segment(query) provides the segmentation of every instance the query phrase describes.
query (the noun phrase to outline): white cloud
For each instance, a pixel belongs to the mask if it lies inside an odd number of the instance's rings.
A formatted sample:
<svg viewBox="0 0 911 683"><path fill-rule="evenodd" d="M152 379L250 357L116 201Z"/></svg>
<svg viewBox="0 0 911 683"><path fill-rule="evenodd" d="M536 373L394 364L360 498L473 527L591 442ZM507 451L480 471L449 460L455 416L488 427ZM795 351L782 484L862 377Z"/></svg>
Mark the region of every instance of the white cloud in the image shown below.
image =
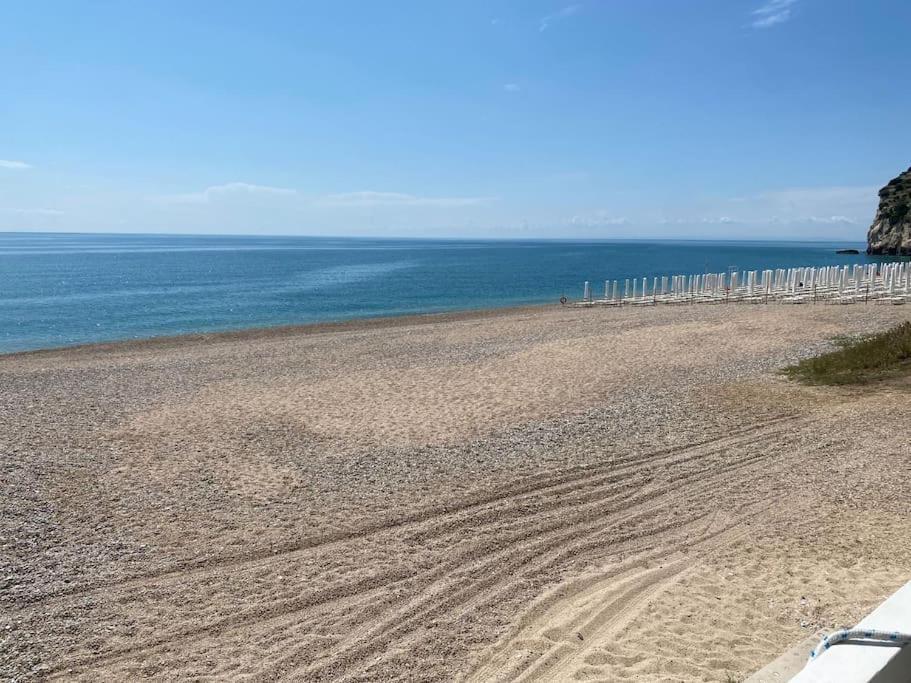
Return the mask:
<svg viewBox="0 0 911 683"><path fill-rule="evenodd" d="M548 29L553 22L567 18L576 14L581 9L582 5L580 4L572 4L563 7L559 10L542 18L539 23L539 32L543 32Z"/></svg>
<svg viewBox="0 0 911 683"><path fill-rule="evenodd" d="M767 0L764 4L752 11L753 19L751 23L752 27L757 29L768 28L787 21L791 18L792 8L798 0Z"/></svg>
<svg viewBox="0 0 911 683"><path fill-rule="evenodd" d="M858 226L865 225L864 221L840 215L825 216L805 215L789 216L791 217L772 216L762 222L774 225L798 226L805 225L853 226Z"/></svg>
<svg viewBox="0 0 911 683"><path fill-rule="evenodd" d="M830 186L813 188L789 188L767 191L748 196L698 201L694 204L669 209L669 215L658 216L657 224L687 226L731 225L759 227L772 226L795 228L825 227L858 229L872 221L877 206L877 188L872 186ZM635 222L643 224L650 223L643 216Z"/></svg>
<svg viewBox="0 0 911 683"><path fill-rule="evenodd" d="M517 92L521 90L520 84L512 83L508 83L504 85L504 90L508 92Z"/></svg>
<svg viewBox="0 0 911 683"><path fill-rule="evenodd" d="M733 198L696 198L685 203L659 202L660 209L619 205L612 210L600 209L579 212L565 222L585 235L598 228L614 236L651 236L700 235L750 237L779 236L791 239L839 237L860 239L873 218L877 203L877 188L873 186L829 186L825 187L798 187L770 190Z"/></svg>
<svg viewBox="0 0 911 683"><path fill-rule="evenodd" d="M628 225L631 222L626 217L613 215L609 212L603 210L590 213L573 216L570 222L573 226L594 228L597 227L604 227Z"/></svg>
<svg viewBox="0 0 911 683"><path fill-rule="evenodd" d="M873 219L878 201L878 188L874 186L831 186L812 188L790 188L763 192L753 196L734 199L730 203L729 209L750 220L776 223L846 225L868 225Z"/></svg>
<svg viewBox="0 0 911 683"><path fill-rule="evenodd" d="M837 215L824 217L810 216L807 218L807 222L826 224L858 224L858 221L845 216Z"/></svg>
<svg viewBox="0 0 911 683"><path fill-rule="evenodd" d="M55 216L65 215L63 211L55 209L41 208L5 208L0 210L6 213L11 213L21 215Z"/></svg>
<svg viewBox="0 0 911 683"><path fill-rule="evenodd" d="M0 159L0 168L13 169L19 170L24 169L29 169L33 167L29 164L21 161L10 160L6 160Z"/></svg>
<svg viewBox="0 0 911 683"><path fill-rule="evenodd" d="M238 182L233 182L206 188L199 192L161 196L152 199L172 205L211 206L214 210L219 206L230 207L232 211L245 207L263 209L262 202L269 202L269 209L277 211L293 210L299 215L309 209L381 207L401 208L420 207L455 208L481 205L496 201L497 197L422 196L406 193L371 191L346 192L321 196L305 195L293 189Z"/></svg>
<svg viewBox="0 0 911 683"><path fill-rule="evenodd" d="M661 225L685 225L689 226L702 225L732 225L747 222L730 216L721 215L723 216L706 216L663 218L656 222Z"/></svg>
<svg viewBox="0 0 911 683"><path fill-rule="evenodd" d="M166 201L176 203L203 204L231 197L244 196L292 196L297 194L296 190L292 189L259 185L241 182L231 182L225 184L207 187L201 192L172 195L165 197Z"/></svg>
<svg viewBox="0 0 911 683"><path fill-rule="evenodd" d="M317 205L336 207L402 206L410 207L417 206L454 207L470 206L488 203L497 200L493 197L422 197L410 194L390 192L366 191L353 192L328 195L317 201Z"/></svg>

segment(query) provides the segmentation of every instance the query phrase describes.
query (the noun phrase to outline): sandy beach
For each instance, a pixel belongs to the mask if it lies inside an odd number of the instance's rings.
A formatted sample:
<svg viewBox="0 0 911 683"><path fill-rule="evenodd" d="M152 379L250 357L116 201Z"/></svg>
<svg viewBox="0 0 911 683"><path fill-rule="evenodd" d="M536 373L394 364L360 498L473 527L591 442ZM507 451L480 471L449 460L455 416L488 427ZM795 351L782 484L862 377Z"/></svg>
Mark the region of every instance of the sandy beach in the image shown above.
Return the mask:
<svg viewBox="0 0 911 683"><path fill-rule="evenodd" d="M883 330L910 316L904 306L701 305L634 309L527 308L178 338L0 356L0 678L61 680L212 679L337 681L462 680L739 681L797 642L834 626L849 625L911 577L911 452L905 427L911 419L910 382L897 380L857 389L803 387L781 378L778 369L830 347L834 337Z"/></svg>

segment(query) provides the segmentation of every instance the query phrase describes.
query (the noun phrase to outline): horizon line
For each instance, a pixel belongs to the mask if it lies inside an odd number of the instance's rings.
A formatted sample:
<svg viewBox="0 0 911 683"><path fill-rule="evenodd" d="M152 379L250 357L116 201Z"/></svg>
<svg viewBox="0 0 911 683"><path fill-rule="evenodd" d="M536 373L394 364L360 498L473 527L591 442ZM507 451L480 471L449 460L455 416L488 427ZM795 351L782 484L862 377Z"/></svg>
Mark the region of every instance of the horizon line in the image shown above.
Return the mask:
<svg viewBox="0 0 911 683"><path fill-rule="evenodd" d="M847 242L858 244L867 242L864 238L851 239L831 237L801 239L784 237L777 238L663 237L485 237L457 236L436 236L430 237L386 235L381 236L373 235L290 234L276 233L259 234L249 233L197 233L175 232L143 232L32 230L0 230L0 235L72 235L95 236L115 235L120 236L145 236L197 238L201 237L270 238L288 238L416 241L461 241L484 242L517 242L540 241L565 242L775 242L814 243Z"/></svg>

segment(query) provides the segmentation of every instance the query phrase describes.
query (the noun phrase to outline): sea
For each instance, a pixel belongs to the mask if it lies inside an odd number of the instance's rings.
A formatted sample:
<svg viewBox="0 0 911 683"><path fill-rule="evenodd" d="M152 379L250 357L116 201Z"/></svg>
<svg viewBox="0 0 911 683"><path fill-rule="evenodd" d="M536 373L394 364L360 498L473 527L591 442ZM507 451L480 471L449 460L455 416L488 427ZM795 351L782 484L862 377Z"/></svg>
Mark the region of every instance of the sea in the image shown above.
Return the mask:
<svg viewBox="0 0 911 683"><path fill-rule="evenodd" d="M0 233L0 353L76 345L94 342L410 314L549 303L559 305L559 298L580 299L584 281L591 280L597 295L605 279L860 263L874 259L863 254L864 243L679 241L462 240L102 234ZM836 255L837 248L858 248L861 255Z"/></svg>

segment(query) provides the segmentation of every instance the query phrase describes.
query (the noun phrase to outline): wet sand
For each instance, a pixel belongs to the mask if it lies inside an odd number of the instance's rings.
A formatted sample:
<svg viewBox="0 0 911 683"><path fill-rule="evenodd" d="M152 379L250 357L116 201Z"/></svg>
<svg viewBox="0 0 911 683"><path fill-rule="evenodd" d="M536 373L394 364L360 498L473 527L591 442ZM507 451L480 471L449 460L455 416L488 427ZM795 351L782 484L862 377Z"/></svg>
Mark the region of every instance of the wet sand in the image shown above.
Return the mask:
<svg viewBox="0 0 911 683"><path fill-rule="evenodd" d="M99 680L201 678L325 680L725 680L744 676L814 631L851 623L911 575L907 425L911 402L903 381L850 390L798 387L778 377L778 368L828 347L834 336L880 330L909 317L903 306L700 306L635 309L530 308L189 337L0 356L0 677Z"/></svg>

